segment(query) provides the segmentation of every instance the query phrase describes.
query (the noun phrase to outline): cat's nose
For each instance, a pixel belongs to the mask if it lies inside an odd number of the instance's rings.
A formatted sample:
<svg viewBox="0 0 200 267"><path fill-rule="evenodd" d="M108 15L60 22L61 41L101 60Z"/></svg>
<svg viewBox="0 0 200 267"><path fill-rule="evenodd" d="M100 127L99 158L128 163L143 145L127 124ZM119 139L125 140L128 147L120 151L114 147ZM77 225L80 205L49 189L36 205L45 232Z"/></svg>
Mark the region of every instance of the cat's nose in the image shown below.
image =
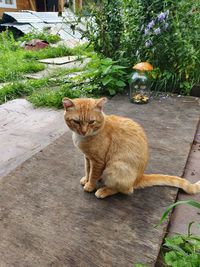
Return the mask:
<svg viewBox="0 0 200 267"><path fill-rule="evenodd" d="M88 129L85 128L81 129L81 131L82 135L86 135L87 131L87 130Z"/></svg>
<svg viewBox="0 0 200 267"><path fill-rule="evenodd" d="M81 129L81 132L84 136L87 132L87 126L83 125Z"/></svg>
<svg viewBox="0 0 200 267"><path fill-rule="evenodd" d="M81 131L82 135L84 135L88 132L85 130L83 130Z"/></svg>

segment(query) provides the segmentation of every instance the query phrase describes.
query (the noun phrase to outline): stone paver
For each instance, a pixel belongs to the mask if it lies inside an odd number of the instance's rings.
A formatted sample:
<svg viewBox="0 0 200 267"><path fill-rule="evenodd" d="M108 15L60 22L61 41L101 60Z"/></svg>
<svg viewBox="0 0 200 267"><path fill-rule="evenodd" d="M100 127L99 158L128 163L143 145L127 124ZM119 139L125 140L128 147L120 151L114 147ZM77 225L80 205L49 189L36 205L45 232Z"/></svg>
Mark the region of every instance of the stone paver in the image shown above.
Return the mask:
<svg viewBox="0 0 200 267"><path fill-rule="evenodd" d="M79 57L77 56L63 56L65 57L50 58L39 60L39 62L47 64L49 64L62 65L68 63L73 62L79 59Z"/></svg>
<svg viewBox="0 0 200 267"><path fill-rule="evenodd" d="M81 68L83 67L88 63L90 59L88 58L86 58L82 60L79 60L63 64L59 65L51 64L47 64L45 70L40 71L36 73L29 74L23 75L27 78L32 79L39 79L50 76L55 70L62 69L60 68L65 69L77 68Z"/></svg>
<svg viewBox="0 0 200 267"><path fill-rule="evenodd" d="M170 221L169 234L178 233L187 234L187 232L188 226L190 222L194 221L195 223L191 229L191 232L199 236L200 232L199 226L200 218L200 210L191 206L185 205L180 205L175 208ZM192 182L192 183L197 181L200 180L200 123L189 155L189 156L184 173L184 175L188 180ZM177 201L178 200L184 200L193 199L199 202L200 202L200 194L199 194L192 196L188 195L181 191L180 190Z"/></svg>
<svg viewBox="0 0 200 267"><path fill-rule="evenodd" d="M25 160L30 157L43 148L62 134L67 131L63 118L63 111L59 111L51 109L42 108L36 109L27 101L23 99L18 99L6 103L0 106L0 173L0 177L5 175L16 167Z"/></svg>

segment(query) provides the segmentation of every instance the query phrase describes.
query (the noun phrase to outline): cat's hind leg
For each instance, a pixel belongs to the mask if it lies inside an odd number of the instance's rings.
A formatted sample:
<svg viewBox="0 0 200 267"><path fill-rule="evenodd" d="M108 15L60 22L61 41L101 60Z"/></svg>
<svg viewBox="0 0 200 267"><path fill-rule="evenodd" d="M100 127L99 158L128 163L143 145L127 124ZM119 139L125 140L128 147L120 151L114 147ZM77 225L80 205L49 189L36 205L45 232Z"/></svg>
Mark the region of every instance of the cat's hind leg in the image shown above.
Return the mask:
<svg viewBox="0 0 200 267"><path fill-rule="evenodd" d="M115 163L111 165L104 170L103 175L102 177L105 185L105 187L98 189L95 194L97 198L104 198L108 196L113 195L117 193L129 194L133 193L133 181L135 180L132 173L130 173L130 169L123 164L118 163L120 162L115 162Z"/></svg>
<svg viewBox="0 0 200 267"><path fill-rule="evenodd" d="M118 193L118 190L113 188L110 188L105 186L105 187L100 188L96 191L95 196L98 198L104 198L108 196L114 195L114 194Z"/></svg>
<svg viewBox="0 0 200 267"><path fill-rule="evenodd" d="M119 191L118 189L114 188L110 188L105 186L105 187L100 188L96 191L95 195L97 198L101 198L102 199L108 196L110 196L118 193L129 194L133 193L133 188L132 186L129 188Z"/></svg>

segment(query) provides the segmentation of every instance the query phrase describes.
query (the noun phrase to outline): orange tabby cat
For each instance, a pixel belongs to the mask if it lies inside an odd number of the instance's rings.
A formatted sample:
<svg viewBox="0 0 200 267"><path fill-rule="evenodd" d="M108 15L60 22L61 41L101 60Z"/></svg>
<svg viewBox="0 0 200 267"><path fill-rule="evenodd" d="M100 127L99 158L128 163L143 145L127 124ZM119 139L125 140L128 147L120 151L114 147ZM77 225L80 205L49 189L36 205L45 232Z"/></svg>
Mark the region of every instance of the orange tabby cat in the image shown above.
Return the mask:
<svg viewBox="0 0 200 267"><path fill-rule="evenodd" d="M97 190L95 194L97 198L104 198L119 192L126 194L132 193L134 189L139 188L156 185L165 185L178 187L190 194L200 192L200 182L192 184L186 180L179 177L159 174L144 174L148 159L148 145L146 136L142 127L132 120L127 118L112 115L108 116L102 112L102 108L107 99L105 98L97 99L74 99L64 98L63 103L65 110L65 120L70 129L73 131L73 143L82 151L85 156L85 176L79 181L83 185L85 191L90 192L94 191L98 180L103 179L105 186Z"/></svg>

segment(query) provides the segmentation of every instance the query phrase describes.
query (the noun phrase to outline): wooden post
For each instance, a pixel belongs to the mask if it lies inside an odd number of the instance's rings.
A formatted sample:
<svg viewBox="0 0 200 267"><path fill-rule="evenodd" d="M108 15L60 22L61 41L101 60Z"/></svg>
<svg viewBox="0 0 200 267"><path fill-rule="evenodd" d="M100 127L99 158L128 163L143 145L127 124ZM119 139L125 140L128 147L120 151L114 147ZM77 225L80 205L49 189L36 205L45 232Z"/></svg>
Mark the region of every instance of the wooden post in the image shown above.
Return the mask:
<svg viewBox="0 0 200 267"><path fill-rule="evenodd" d="M77 0L73 1L74 6L73 10L74 8L74 12L78 12L78 11L82 10L82 0Z"/></svg>
<svg viewBox="0 0 200 267"><path fill-rule="evenodd" d="M58 0L58 16L62 16L62 12L64 11L64 0Z"/></svg>
<svg viewBox="0 0 200 267"><path fill-rule="evenodd" d="M34 4L32 0L29 0L30 5L32 10L35 11L36 11L35 2Z"/></svg>

